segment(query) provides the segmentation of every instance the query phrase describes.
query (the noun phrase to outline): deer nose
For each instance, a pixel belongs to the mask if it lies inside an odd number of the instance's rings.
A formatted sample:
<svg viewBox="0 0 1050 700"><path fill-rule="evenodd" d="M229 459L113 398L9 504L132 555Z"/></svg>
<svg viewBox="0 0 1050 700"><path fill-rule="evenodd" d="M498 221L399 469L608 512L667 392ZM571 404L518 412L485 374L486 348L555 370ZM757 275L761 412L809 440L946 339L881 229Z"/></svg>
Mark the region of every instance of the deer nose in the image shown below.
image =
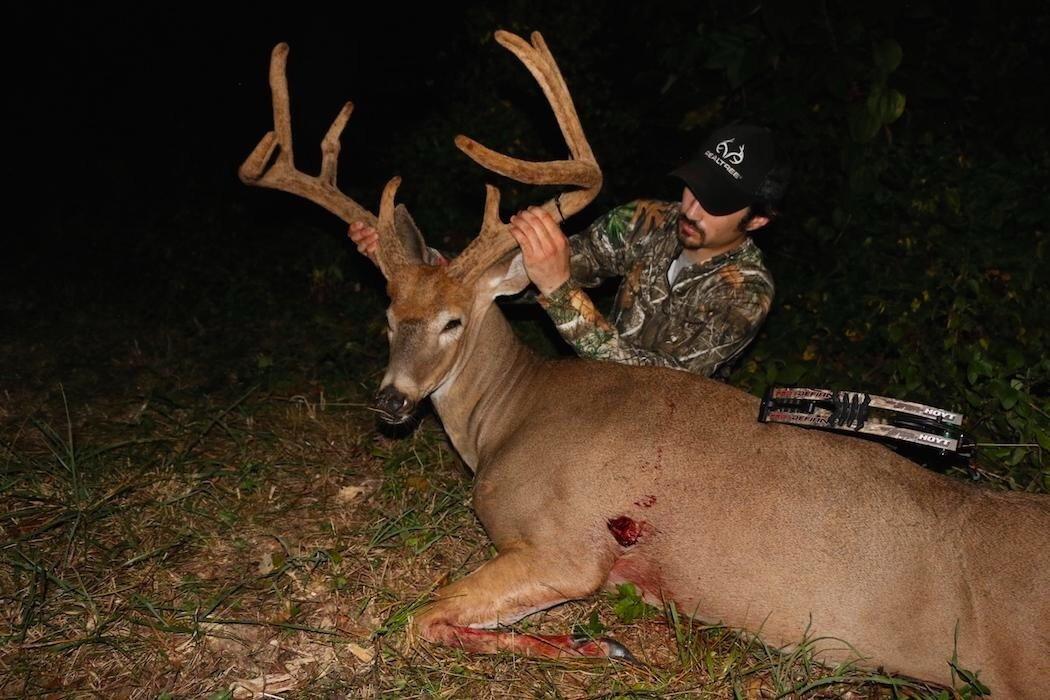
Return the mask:
<svg viewBox="0 0 1050 700"><path fill-rule="evenodd" d="M381 418L387 422L394 423L400 423L407 419L412 411L411 401L391 384L380 389L375 396L373 406L380 414Z"/></svg>

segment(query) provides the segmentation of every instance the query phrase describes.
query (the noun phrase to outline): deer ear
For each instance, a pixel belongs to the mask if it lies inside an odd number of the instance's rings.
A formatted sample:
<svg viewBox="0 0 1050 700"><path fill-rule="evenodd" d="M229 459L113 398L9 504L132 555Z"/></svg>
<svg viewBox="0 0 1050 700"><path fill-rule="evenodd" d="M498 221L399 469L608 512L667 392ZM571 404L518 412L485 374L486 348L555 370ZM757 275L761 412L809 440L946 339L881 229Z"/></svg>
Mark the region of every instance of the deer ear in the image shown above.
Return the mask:
<svg viewBox="0 0 1050 700"><path fill-rule="evenodd" d="M394 212L394 224L397 235L403 246L406 258L410 264L423 265L438 265L440 259L436 252L427 247L421 233L407 209L404 205L398 204Z"/></svg>
<svg viewBox="0 0 1050 700"><path fill-rule="evenodd" d="M478 279L476 286L479 293L490 299L500 296L517 294L526 288L530 282L523 261L520 249L513 249L488 268Z"/></svg>

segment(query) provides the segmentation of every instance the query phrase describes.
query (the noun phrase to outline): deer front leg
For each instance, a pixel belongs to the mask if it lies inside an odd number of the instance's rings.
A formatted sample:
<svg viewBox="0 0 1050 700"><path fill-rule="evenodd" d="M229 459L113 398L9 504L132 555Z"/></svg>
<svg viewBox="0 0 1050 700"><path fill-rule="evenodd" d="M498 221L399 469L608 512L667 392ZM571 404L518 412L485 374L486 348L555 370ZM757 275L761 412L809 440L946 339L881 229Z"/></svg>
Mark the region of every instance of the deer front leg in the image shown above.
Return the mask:
<svg viewBox="0 0 1050 700"><path fill-rule="evenodd" d="M467 576L439 590L433 603L413 620L415 631L425 639L477 653L513 652L531 656L554 658L576 656L618 658L634 661L628 651L616 641L608 638L596 639L571 635L539 635L493 629L517 621L530 614L569 600L586 597L599 590L608 573L597 555L592 562L568 557L556 551L544 551L531 545L505 550Z"/></svg>

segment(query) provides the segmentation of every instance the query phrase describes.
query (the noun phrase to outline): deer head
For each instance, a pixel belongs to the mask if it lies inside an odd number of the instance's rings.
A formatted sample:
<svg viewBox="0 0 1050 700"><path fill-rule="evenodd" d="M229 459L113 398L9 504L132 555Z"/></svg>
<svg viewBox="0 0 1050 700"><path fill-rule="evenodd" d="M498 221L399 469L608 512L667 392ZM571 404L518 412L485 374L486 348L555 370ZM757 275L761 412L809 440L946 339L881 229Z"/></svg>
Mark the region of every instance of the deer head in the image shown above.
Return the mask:
<svg viewBox="0 0 1050 700"><path fill-rule="evenodd" d="M401 423L409 419L420 400L456 375L473 350L485 314L498 295L519 293L529 282L516 250L506 251L494 261L478 266L467 267L461 263L462 255L448 265L429 263L415 250L426 250L420 237L410 253L404 239L412 236L408 228L379 227L381 250L395 240L405 248L402 265L393 268L384 262L383 269L388 281L387 289L391 302L387 310L387 329L390 351L388 366L374 404L383 420L392 423Z"/></svg>
<svg viewBox="0 0 1050 700"><path fill-rule="evenodd" d="M516 244L499 215L499 190L486 185L486 201L481 231L468 247L448 265L436 265L405 207L394 204L400 178L392 178L383 190L378 218L338 190L336 183L339 137L354 107L348 102L339 113L322 142L322 168L319 176L308 176L294 167L286 70L288 46L280 43L272 52L270 72L275 130L266 134L239 170L240 178L247 184L283 190L306 198L326 208L347 222L362 221L375 226L379 234L378 266L387 280L391 304L387 312L390 359L375 405L386 422L406 422L420 401L455 375L471 352L483 318L497 296L520 292L528 283ZM550 103L570 151L570 159L550 162L529 162L497 153L463 135L455 137L456 146L485 168L524 183L546 185L574 185L580 189L564 192L541 206L561 221L584 208L601 190L602 176L581 126L564 79L539 32L531 34L531 43L511 33L496 31L496 41L516 55L534 76Z"/></svg>

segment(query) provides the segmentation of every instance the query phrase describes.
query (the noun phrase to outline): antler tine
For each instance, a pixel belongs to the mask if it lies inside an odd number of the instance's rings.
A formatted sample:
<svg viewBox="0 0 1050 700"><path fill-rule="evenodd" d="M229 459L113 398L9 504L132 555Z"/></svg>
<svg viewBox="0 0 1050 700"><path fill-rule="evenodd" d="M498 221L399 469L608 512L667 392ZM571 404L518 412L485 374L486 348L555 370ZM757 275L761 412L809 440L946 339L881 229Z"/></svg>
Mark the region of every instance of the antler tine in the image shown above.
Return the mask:
<svg viewBox="0 0 1050 700"><path fill-rule="evenodd" d="M309 176L295 168L292 140L289 92L287 82L286 69L289 46L282 42L272 49L269 76L272 98L274 130L266 133L240 167L238 173L240 178L245 184L275 189L300 196L319 205L348 223L360 221L376 227L377 217L338 189L336 182L341 135L353 110L352 102L345 103L333 121L321 143L322 164L319 176ZM397 235L383 235L383 228L379 226L384 257L391 263L404 259L404 252ZM388 233L394 231L391 223Z"/></svg>
<svg viewBox="0 0 1050 700"><path fill-rule="evenodd" d="M530 36L532 42L531 46L518 36L504 31L497 31L495 37L498 43L515 53L538 82L551 103L557 120L574 159L594 162L594 157L586 139L567 86L554 58L540 33L534 31ZM528 60L534 56L539 60Z"/></svg>
<svg viewBox="0 0 1050 700"><path fill-rule="evenodd" d="M395 196L401 181L400 177L394 176L387 183L384 188L381 199L379 215L376 226L381 243L377 252L377 261L382 272L388 280L392 279L398 270L407 265L407 256L400 239L396 234L394 217L395 207Z"/></svg>
<svg viewBox="0 0 1050 700"><path fill-rule="evenodd" d="M487 169L527 184L554 185L575 185L583 189L566 192L541 206L561 222L580 211L596 197L602 186L602 174L584 133L565 81L540 32L532 32L531 44L510 32L496 31L496 41L515 54L531 73L548 99L573 159L543 162L527 161L510 157L492 150L464 135L456 136L456 145L473 160ZM487 210L493 195L491 189L487 198L485 224L480 234L450 266L449 273L464 278L473 278L489 265L517 246L507 231L507 225L499 222L498 212L493 218Z"/></svg>

